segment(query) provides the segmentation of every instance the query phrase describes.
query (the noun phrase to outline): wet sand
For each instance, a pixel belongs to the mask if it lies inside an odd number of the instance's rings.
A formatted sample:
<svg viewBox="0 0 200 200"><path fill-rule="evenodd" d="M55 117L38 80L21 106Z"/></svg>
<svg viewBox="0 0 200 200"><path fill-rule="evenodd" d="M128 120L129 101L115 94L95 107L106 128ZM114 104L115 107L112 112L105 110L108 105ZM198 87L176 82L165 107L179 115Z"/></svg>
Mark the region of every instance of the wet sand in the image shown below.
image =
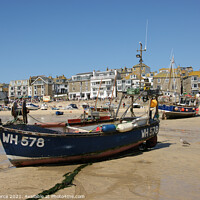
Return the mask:
<svg viewBox="0 0 200 200"><path fill-rule="evenodd" d="M80 171L73 181L74 185L70 187L60 190L48 198L50 199L72 199L74 198L92 200L118 199L159 200L194 200L199 199L200 191L200 170L199 166L200 160L200 117L171 120L161 120L157 146L152 150L144 152L129 152L125 155L105 161L93 163ZM71 172L80 165L49 166L16 168L11 165L7 159L0 145L0 175L1 179L0 186L0 199L24 199L38 194L44 190L48 190L56 184L62 182L64 173ZM73 111L65 110L63 116L55 116L55 111L47 110L49 111L31 111L30 115L39 120L44 122L52 119L55 121L63 121L67 118L78 117L82 112L81 110ZM0 116L3 122L11 118L9 111L1 111ZM180 143L180 137L187 140L192 145L184 146ZM34 123L34 120L29 117L29 122ZM136 109L136 112L140 113L142 109Z"/></svg>

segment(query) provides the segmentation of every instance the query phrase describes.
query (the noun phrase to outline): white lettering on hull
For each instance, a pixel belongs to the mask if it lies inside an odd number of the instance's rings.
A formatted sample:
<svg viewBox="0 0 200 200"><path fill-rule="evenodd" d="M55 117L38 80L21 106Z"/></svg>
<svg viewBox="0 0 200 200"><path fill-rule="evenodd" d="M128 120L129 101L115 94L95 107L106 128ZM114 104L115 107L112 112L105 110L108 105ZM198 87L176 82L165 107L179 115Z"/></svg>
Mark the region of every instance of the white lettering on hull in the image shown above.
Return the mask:
<svg viewBox="0 0 200 200"><path fill-rule="evenodd" d="M38 147L44 147L44 139L42 138L27 137L23 136L21 140L19 138L18 140L18 135L8 134L6 135L4 132L3 135L3 142L6 143L14 144L16 145L21 144L22 146L26 146L33 147L35 145Z"/></svg>
<svg viewBox="0 0 200 200"><path fill-rule="evenodd" d="M159 130L159 127L157 126L153 126L155 127L151 127L148 129L149 128L142 130L141 129L142 134L142 138L144 138L152 136L155 134L157 134Z"/></svg>

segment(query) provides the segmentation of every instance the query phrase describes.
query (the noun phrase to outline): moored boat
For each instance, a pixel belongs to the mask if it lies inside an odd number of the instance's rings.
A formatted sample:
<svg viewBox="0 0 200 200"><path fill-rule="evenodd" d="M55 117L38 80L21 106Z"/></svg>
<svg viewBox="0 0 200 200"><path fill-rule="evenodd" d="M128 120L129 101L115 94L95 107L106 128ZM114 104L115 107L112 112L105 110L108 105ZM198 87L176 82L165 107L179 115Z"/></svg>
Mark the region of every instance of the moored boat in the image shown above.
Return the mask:
<svg viewBox="0 0 200 200"><path fill-rule="evenodd" d="M13 165L18 166L23 166L38 165L54 163L65 163L89 161L108 157L134 147L136 148L141 144L146 143L147 148L153 148L157 143L157 136L159 129L159 122L157 111L153 117L152 112L148 112L148 116L139 118L133 117L121 117L119 122L107 124L96 124L91 126L73 127L67 125L65 131L58 131L35 125L13 123L3 124L1 127L0 136L3 146L8 158ZM149 102L155 96L155 92L149 91ZM26 110L22 110L23 117L25 117Z"/></svg>
<svg viewBox="0 0 200 200"><path fill-rule="evenodd" d="M29 110L38 110L39 108L40 107L32 103L27 103L26 106Z"/></svg>
<svg viewBox="0 0 200 200"><path fill-rule="evenodd" d="M199 110L198 105L199 107L198 99L190 95L185 95L181 94L181 81L177 81L181 79L180 73L178 69L174 69L175 62L174 60L174 56L173 56L170 64L170 68L168 72L166 74L166 83L168 80L168 86L167 91L162 91L168 94L168 96L164 96L159 100L160 104L159 104L158 108L162 114L162 119L177 118L191 117L195 117L198 113Z"/></svg>

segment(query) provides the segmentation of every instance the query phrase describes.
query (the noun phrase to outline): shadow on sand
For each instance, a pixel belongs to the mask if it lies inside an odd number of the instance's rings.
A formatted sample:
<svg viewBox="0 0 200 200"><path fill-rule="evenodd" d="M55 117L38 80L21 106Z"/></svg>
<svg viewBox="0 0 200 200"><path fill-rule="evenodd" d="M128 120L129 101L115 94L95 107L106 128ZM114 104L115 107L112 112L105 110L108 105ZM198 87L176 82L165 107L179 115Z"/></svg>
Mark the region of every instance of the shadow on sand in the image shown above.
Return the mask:
<svg viewBox="0 0 200 200"><path fill-rule="evenodd" d="M160 149L167 148L171 145L175 144L173 143L169 143L168 141L164 141L162 142L158 142L156 146L154 148L150 148L141 150L137 148L132 148L123 152L116 154L115 155L104 158L93 159L83 160L76 162L59 163L55 164L44 164L41 166L55 166L72 165L84 164L91 163L96 163L106 161L115 160L127 157L132 157L137 156L143 154L143 152L158 150Z"/></svg>

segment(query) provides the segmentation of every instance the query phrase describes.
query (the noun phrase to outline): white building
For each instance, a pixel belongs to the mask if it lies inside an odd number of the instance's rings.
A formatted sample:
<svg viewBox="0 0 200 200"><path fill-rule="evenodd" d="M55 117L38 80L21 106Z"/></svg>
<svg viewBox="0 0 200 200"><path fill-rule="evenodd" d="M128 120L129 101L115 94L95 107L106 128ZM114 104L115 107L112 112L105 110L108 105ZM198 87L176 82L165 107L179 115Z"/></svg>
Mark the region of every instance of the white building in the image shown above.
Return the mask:
<svg viewBox="0 0 200 200"><path fill-rule="evenodd" d="M97 98L98 95L98 98L107 98L116 97L116 85L115 81L117 80L118 76L117 71L115 70L109 70L107 71L102 72L98 71L93 71L93 75L91 78L91 82L90 80L91 86L91 98Z"/></svg>
<svg viewBox="0 0 200 200"><path fill-rule="evenodd" d="M8 94L9 99L13 99L17 98L26 97L28 96L28 82L29 84L28 80L12 80L11 82L10 80L9 89L9 96Z"/></svg>

